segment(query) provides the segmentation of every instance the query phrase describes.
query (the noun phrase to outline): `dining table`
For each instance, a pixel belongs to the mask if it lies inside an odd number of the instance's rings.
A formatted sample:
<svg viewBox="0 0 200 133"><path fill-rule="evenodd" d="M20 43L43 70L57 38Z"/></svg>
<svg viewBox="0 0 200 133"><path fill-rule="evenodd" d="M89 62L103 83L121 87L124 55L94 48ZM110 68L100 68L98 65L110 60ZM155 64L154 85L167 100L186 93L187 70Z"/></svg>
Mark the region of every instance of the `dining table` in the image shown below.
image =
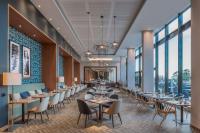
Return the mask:
<svg viewBox="0 0 200 133"><path fill-rule="evenodd" d="M180 110L180 121L177 121L177 123L179 123L181 125L188 125L188 123L184 123L184 118L183 114L184 110L184 107L190 107L191 106L191 102L189 101L182 101L178 100L180 101L172 100L166 101L167 104L175 105L177 109L179 106Z"/></svg>
<svg viewBox="0 0 200 133"><path fill-rule="evenodd" d="M24 124L26 122L25 117L25 105L38 101L40 99L34 99L30 97L29 97L25 99L21 99L10 101L9 104L18 105L22 104L21 105L22 117L21 121L15 123L19 124L17 123L22 124Z"/></svg>
<svg viewBox="0 0 200 133"><path fill-rule="evenodd" d="M101 97L98 97L86 100L86 101L100 105L99 106L99 119L98 117L99 122L102 122L103 118L102 117L102 105L107 103L116 101L116 99L112 99L108 97L104 97L100 96Z"/></svg>

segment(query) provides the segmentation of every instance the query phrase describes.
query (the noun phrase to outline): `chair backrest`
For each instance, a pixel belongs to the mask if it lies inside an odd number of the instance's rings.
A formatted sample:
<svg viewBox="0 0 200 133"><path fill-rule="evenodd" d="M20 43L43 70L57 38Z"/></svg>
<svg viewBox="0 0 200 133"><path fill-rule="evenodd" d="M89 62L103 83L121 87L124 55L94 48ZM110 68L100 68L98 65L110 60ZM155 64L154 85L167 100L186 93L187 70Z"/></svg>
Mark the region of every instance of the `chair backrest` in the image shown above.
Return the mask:
<svg viewBox="0 0 200 133"><path fill-rule="evenodd" d="M69 98L71 93L71 89L68 89L66 93L66 97Z"/></svg>
<svg viewBox="0 0 200 133"><path fill-rule="evenodd" d="M59 102L62 102L64 100L65 92L66 91L64 91L60 93Z"/></svg>
<svg viewBox="0 0 200 133"><path fill-rule="evenodd" d="M84 100L88 100L93 98L93 95L89 94L86 94L84 98L86 99Z"/></svg>
<svg viewBox="0 0 200 133"><path fill-rule="evenodd" d="M119 99L119 96L116 94L114 94L109 97L112 99Z"/></svg>
<svg viewBox="0 0 200 133"><path fill-rule="evenodd" d="M42 112L46 110L47 110L47 109L49 102L49 97L44 97L46 98L43 98L41 103L40 104L39 110L37 111Z"/></svg>
<svg viewBox="0 0 200 133"><path fill-rule="evenodd" d="M120 108L121 100L116 100L118 101L113 101L112 105L111 106L108 111L108 114L116 114L120 112Z"/></svg>
<svg viewBox="0 0 200 133"><path fill-rule="evenodd" d="M52 106L53 105L59 104L58 103L60 95L58 92L57 94L55 94L51 102Z"/></svg>
<svg viewBox="0 0 200 133"><path fill-rule="evenodd" d="M20 93L14 93L13 96L13 100L17 100L21 99Z"/></svg>
<svg viewBox="0 0 200 133"><path fill-rule="evenodd" d="M36 90L37 94L42 94L42 90L41 89L37 89L39 90Z"/></svg>
<svg viewBox="0 0 200 133"><path fill-rule="evenodd" d="M79 111L80 113L85 114L91 114L91 112L88 106L85 102L85 101L78 99L77 100Z"/></svg>
<svg viewBox="0 0 200 133"><path fill-rule="evenodd" d="M73 96L75 92L75 88L73 87L71 91L71 96Z"/></svg>
<svg viewBox="0 0 200 133"><path fill-rule="evenodd" d="M36 95L35 91L29 91L29 94L32 96Z"/></svg>

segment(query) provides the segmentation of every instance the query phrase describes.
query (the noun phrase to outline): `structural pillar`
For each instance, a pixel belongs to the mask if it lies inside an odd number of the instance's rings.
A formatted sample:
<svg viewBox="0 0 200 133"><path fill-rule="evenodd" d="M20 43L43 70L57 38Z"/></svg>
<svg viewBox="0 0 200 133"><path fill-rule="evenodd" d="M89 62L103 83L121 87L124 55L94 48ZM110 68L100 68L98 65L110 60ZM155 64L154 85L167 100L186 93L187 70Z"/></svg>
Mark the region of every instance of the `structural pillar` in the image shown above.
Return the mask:
<svg viewBox="0 0 200 133"><path fill-rule="evenodd" d="M129 90L134 89L135 87L135 49L133 48L128 48L127 51L127 85Z"/></svg>
<svg viewBox="0 0 200 133"><path fill-rule="evenodd" d="M120 80L123 87L126 86L126 57L120 57Z"/></svg>
<svg viewBox="0 0 200 133"><path fill-rule="evenodd" d="M153 65L153 47L154 49L153 40L153 35L154 37L153 31L143 31L142 34L142 62L143 60L142 68L143 72L142 73L142 87L143 91L153 92L154 90L154 75L153 70L154 72Z"/></svg>
<svg viewBox="0 0 200 133"><path fill-rule="evenodd" d="M191 28L191 67L192 71L191 86L191 94L192 98L191 105L192 109L191 114L191 125L199 129L200 129L200 108L199 104L200 98L200 87L199 89L200 83L200 64L199 60L200 54L200 44L199 46L200 39L199 34L200 36L200 26L199 28L200 20L200 14L199 16L200 8L200 0L192 0L191 3L191 23L192 21Z"/></svg>

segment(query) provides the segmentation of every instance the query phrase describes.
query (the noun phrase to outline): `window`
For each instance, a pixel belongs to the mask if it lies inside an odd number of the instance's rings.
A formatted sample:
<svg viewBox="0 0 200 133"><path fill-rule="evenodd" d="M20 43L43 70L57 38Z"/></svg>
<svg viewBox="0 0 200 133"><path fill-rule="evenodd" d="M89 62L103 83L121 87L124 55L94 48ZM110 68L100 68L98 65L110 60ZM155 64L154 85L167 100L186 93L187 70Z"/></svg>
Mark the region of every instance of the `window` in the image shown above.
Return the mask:
<svg viewBox="0 0 200 133"><path fill-rule="evenodd" d="M171 22L168 27L168 32L169 34L178 29L178 18L177 18Z"/></svg>
<svg viewBox="0 0 200 133"><path fill-rule="evenodd" d="M187 9L183 14L183 24L184 24L191 20L191 8Z"/></svg>
<svg viewBox="0 0 200 133"><path fill-rule="evenodd" d="M165 82L165 46L166 45L162 44L158 46L158 64L159 62L158 67L158 89L160 92L160 93L164 92Z"/></svg>
<svg viewBox="0 0 200 133"><path fill-rule="evenodd" d="M168 47L168 85L167 92L174 93L178 94L178 36L177 36L173 37L173 38L169 40Z"/></svg>
<svg viewBox="0 0 200 133"><path fill-rule="evenodd" d="M165 29L162 29L158 34L158 40L162 40L165 36Z"/></svg>
<svg viewBox="0 0 200 133"><path fill-rule="evenodd" d="M191 95L191 28L187 29L187 30L183 32L183 65L182 80L182 92L186 97Z"/></svg>
<svg viewBox="0 0 200 133"><path fill-rule="evenodd" d="M135 86L137 87L141 87L142 73L142 47L138 47L140 48L136 49L135 54L136 55L135 60L136 61L135 68Z"/></svg>

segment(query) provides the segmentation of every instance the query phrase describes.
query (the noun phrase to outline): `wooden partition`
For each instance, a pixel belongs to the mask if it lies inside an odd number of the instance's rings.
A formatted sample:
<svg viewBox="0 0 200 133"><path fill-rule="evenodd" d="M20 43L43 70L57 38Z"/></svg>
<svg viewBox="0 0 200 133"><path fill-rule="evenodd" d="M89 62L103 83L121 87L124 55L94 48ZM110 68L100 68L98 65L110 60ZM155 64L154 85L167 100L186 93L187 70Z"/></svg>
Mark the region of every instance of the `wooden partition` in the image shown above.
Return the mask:
<svg viewBox="0 0 200 133"><path fill-rule="evenodd" d="M47 87L51 90L55 90L56 88L56 45L50 44L46 44L42 46L42 76L43 82L44 82L46 87Z"/></svg>
<svg viewBox="0 0 200 133"><path fill-rule="evenodd" d="M74 77L77 77L77 82L79 85L80 81L80 63L78 61L74 60Z"/></svg>
<svg viewBox="0 0 200 133"><path fill-rule="evenodd" d="M41 72L42 78L42 82L45 83L45 86L52 90L56 89L56 44L54 40L53 40L49 37L36 26L32 23L26 18L16 10L16 9L9 5L9 26L13 27L18 31L24 34L29 37L38 42L42 45L42 63L41 61L42 67L42 74Z"/></svg>
<svg viewBox="0 0 200 133"><path fill-rule="evenodd" d="M63 58L63 67L64 75L65 83L67 86L71 86L72 85L74 80L73 81L74 73L74 63L73 63L74 61L71 55L68 54L64 49L60 48L59 50L60 54Z"/></svg>

